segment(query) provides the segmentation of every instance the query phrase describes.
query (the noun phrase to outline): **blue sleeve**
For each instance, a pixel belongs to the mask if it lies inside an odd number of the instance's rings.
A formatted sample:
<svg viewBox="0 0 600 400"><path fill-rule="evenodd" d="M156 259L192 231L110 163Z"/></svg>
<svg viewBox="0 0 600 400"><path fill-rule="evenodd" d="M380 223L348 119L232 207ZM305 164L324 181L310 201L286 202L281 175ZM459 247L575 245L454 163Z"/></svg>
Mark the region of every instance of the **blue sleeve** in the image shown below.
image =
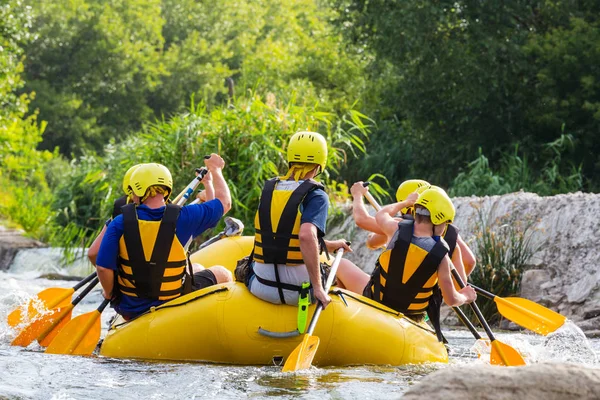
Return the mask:
<svg viewBox="0 0 600 400"><path fill-rule="evenodd" d="M180 216L177 225L177 236L180 242L185 245L190 237L196 237L203 233L204 231L217 225L217 224L224 214L224 210L221 201L216 199L204 203L185 206L181 209Z"/></svg>
<svg viewBox="0 0 600 400"><path fill-rule="evenodd" d="M324 236L326 232L326 223L328 214L329 200L327 194L322 190L318 189L309 193L305 198L302 204L302 212L301 223L311 223L316 226L321 236Z"/></svg>
<svg viewBox="0 0 600 400"><path fill-rule="evenodd" d="M108 225L100 246L96 261L96 265L105 268L113 270L117 270L117 266L119 250L119 242L124 232L123 219L122 215L119 215Z"/></svg>

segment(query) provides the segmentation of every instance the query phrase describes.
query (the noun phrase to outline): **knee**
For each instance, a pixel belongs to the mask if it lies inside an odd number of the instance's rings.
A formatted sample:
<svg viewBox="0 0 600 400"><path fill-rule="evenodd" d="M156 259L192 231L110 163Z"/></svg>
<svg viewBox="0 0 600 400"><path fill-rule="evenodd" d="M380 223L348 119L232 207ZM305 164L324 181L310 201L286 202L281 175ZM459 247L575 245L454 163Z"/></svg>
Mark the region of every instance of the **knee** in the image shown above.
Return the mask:
<svg viewBox="0 0 600 400"><path fill-rule="evenodd" d="M206 268L202 265L198 263L192 263L192 271L193 273L197 273L205 269Z"/></svg>
<svg viewBox="0 0 600 400"><path fill-rule="evenodd" d="M233 281L233 277L231 271L222 266L218 265L217 266L213 266L208 269L214 274L217 281L217 283L222 283L231 282Z"/></svg>

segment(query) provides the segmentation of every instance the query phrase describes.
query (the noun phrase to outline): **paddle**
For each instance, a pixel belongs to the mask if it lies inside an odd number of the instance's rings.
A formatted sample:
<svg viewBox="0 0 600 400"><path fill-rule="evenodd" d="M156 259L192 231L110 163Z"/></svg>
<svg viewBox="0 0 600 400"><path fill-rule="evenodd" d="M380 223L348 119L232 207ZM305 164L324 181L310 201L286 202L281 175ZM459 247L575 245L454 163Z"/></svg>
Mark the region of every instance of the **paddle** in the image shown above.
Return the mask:
<svg viewBox="0 0 600 400"><path fill-rule="evenodd" d="M320 341L317 336L312 336L323 307L319 302L312 318L306 334L304 336L302 341L292 352L288 357L281 372L293 372L304 369L308 369L311 365L319 345ZM344 251L342 247L336 251L335 258L328 276L324 290L327 294L331 287Z"/></svg>
<svg viewBox="0 0 600 400"><path fill-rule="evenodd" d="M185 203L189 197L198 186L200 182L208 172L208 169L204 167L200 168L195 168L196 176L183 190L173 201L174 204L181 205ZM209 156L205 156L205 160L211 157Z"/></svg>
<svg viewBox="0 0 600 400"><path fill-rule="evenodd" d="M110 301L105 299L97 309L91 312L80 315L73 319L61 330L48 347L45 352L52 354L81 355L90 355L96 347L101 334L101 320L100 316Z"/></svg>
<svg viewBox="0 0 600 400"><path fill-rule="evenodd" d="M555 331L563 325L567 318L562 315L528 299L516 297L502 298L476 286L471 285L478 293L490 299L494 300L501 315L519 325L525 328L542 335L547 335Z"/></svg>
<svg viewBox="0 0 600 400"><path fill-rule="evenodd" d="M62 328L71 318L72 309L96 286L99 280L96 276L91 282L71 303L66 306L57 307L44 314L37 318L23 329L15 339L10 344L14 346L21 346L26 347L32 342L37 339L41 346L48 346Z"/></svg>
<svg viewBox="0 0 600 400"><path fill-rule="evenodd" d="M494 336L487 322L475 302L471 302L470 305L485 331L490 340L492 348L490 357L491 361L491 364L509 366L522 366L526 364L523 358L515 349L508 345L497 340ZM453 267L451 271L454 278L462 289L466 286L460 275Z"/></svg>
<svg viewBox="0 0 600 400"><path fill-rule="evenodd" d="M10 313L7 318L8 323L12 328L22 323L24 318L23 312L27 309L27 319L30 321L36 318L39 314L56 307L63 307L68 305L71 299L72 294L94 278L96 277L96 271L88 276L71 288L48 288L40 292L34 297L29 299L26 304L21 305Z"/></svg>

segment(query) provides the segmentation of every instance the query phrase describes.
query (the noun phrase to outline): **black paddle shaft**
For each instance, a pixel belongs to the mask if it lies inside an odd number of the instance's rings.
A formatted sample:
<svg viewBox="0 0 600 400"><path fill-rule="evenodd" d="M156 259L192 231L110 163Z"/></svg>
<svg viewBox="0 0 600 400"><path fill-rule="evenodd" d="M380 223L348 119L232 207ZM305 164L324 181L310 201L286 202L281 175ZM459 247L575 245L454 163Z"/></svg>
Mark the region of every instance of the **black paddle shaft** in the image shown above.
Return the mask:
<svg viewBox="0 0 600 400"><path fill-rule="evenodd" d="M105 299L97 309L98 312L101 313L103 312L106 307L110 302L110 300L109 299Z"/></svg>
<svg viewBox="0 0 600 400"><path fill-rule="evenodd" d="M453 309L456 313L458 317L464 325L468 328L475 338L477 340L483 339L477 331L475 327L459 307L453 307Z"/></svg>
<svg viewBox="0 0 600 400"><path fill-rule="evenodd" d="M496 340L487 322L484 318L479 308L474 301L470 305L472 309L475 313L477 317L485 331L491 341L495 341ZM465 284L460 276L456 270L453 267L451 271L453 276L458 283L461 288L465 288Z"/></svg>
<svg viewBox="0 0 600 400"><path fill-rule="evenodd" d="M476 286L472 285L471 285L476 291L478 293L487 298L492 300L497 297L497 296L492 293L485 290Z"/></svg>
<svg viewBox="0 0 600 400"><path fill-rule="evenodd" d="M73 289L76 291L86 284L94 278L95 278L97 274L98 273L94 272L88 276L74 286Z"/></svg>
<svg viewBox="0 0 600 400"><path fill-rule="evenodd" d="M72 305L74 306L78 304L98 283L99 281L98 277L97 277L92 280L92 282L72 301Z"/></svg>

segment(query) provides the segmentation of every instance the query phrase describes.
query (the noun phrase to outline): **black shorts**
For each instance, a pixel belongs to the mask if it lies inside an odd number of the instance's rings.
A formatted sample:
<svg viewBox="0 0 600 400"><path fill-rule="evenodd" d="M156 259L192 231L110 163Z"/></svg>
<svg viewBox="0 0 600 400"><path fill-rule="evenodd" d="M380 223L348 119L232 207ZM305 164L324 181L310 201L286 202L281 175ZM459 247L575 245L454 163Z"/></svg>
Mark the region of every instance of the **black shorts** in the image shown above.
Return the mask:
<svg viewBox="0 0 600 400"><path fill-rule="evenodd" d="M204 269L204 270L194 273L193 280L193 285L192 290L194 291L202 289L217 284L217 280L213 272L208 269Z"/></svg>

